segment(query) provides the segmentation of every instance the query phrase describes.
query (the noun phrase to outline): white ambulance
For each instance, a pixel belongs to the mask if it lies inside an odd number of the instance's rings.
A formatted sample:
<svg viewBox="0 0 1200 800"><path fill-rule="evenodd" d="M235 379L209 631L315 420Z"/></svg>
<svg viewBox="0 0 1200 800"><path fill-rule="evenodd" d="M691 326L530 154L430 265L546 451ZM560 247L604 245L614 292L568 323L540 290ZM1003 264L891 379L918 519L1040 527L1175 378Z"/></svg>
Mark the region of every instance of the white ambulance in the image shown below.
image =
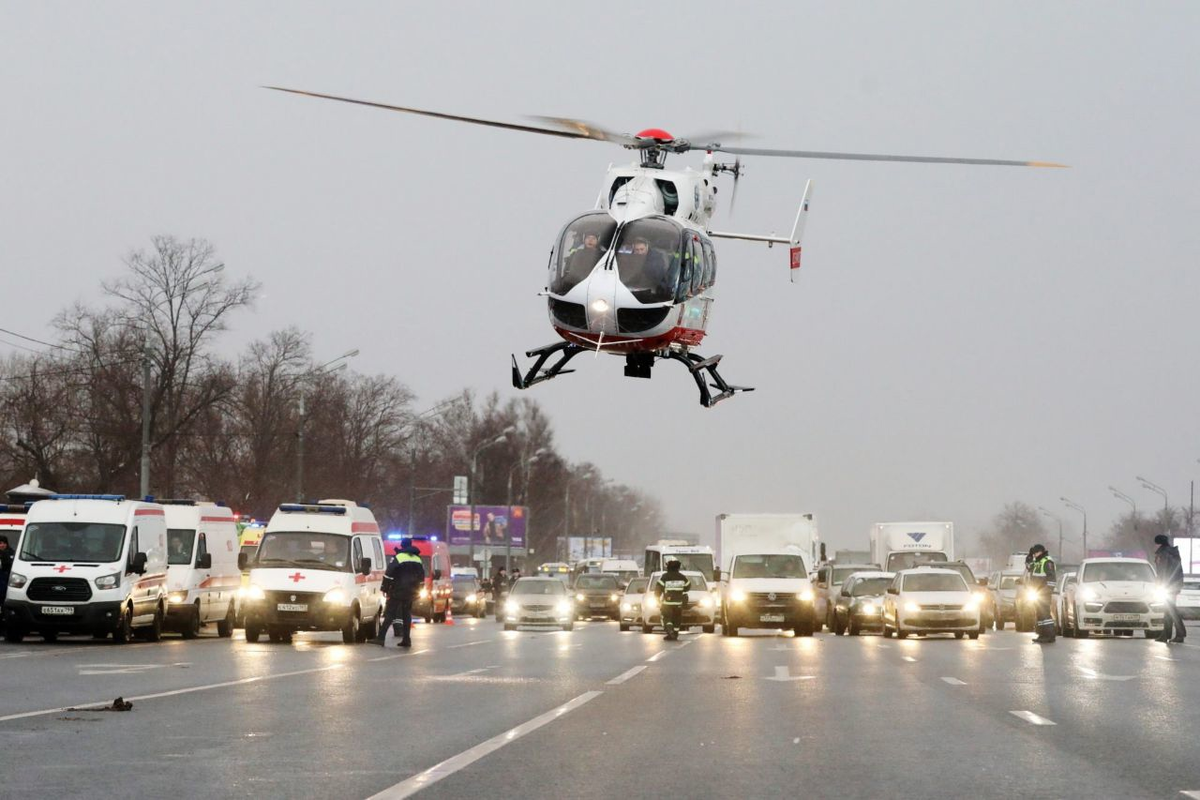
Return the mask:
<svg viewBox="0 0 1200 800"><path fill-rule="evenodd" d="M364 642L378 633L385 599L380 588L386 566L379 528L370 509L347 500L323 500L312 504L281 504L268 523L251 564L250 581L243 595L246 641L255 643L265 631L272 642L288 642L296 631L341 631L344 643Z"/></svg>
<svg viewBox="0 0 1200 800"><path fill-rule="evenodd" d="M166 617L166 530L163 506L151 502L129 501L119 495L57 495L30 506L13 565L4 607L5 640L18 643L31 632L53 642L60 633L85 633L101 638L111 633L115 642L126 643L135 633L150 641L158 641Z"/></svg>
<svg viewBox="0 0 1200 800"><path fill-rule="evenodd" d="M167 629L180 632L185 640L197 637L203 625L215 621L219 637L231 637L237 615L237 596L241 583L241 573L238 567L239 543L235 516L228 507L213 502L196 500L159 500L164 507L167 531L168 597Z"/></svg>

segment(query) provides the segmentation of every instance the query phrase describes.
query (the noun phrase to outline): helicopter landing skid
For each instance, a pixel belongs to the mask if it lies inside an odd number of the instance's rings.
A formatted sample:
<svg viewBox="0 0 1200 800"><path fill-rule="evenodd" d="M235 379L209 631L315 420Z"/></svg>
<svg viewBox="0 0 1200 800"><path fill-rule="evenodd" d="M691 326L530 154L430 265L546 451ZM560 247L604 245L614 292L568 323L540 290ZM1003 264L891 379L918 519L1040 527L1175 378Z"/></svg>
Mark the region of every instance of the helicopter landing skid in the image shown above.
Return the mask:
<svg viewBox="0 0 1200 800"><path fill-rule="evenodd" d="M704 358L697 353L672 351L661 357L679 361L688 367L699 389L701 405L707 408L733 396L737 393L754 391L753 387L734 386L727 383L717 370L722 355ZM719 391L715 394L712 393L704 375L706 371L713 381L711 388Z"/></svg>
<svg viewBox="0 0 1200 800"><path fill-rule="evenodd" d="M568 362L586 349L575 343L561 341L525 352L527 357L538 358L523 376L514 355L512 359L512 379L514 388L523 390L562 374L573 373L574 369L563 369ZM561 354L558 360L549 366L544 368L545 363L556 354Z"/></svg>

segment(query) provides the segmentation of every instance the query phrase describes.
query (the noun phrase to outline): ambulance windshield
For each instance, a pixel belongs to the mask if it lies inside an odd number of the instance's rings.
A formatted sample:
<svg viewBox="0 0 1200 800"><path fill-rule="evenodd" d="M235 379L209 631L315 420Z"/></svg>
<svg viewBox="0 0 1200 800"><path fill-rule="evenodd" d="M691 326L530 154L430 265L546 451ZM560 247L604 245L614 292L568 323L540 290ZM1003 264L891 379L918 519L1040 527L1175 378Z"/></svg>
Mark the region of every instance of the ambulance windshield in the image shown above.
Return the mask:
<svg viewBox="0 0 1200 800"><path fill-rule="evenodd" d="M22 541L19 557L22 561L111 563L120 559L127 526L119 524L104 524L84 522L34 522L27 525Z"/></svg>
<svg viewBox="0 0 1200 800"><path fill-rule="evenodd" d="M191 529L168 529L167 535L168 539L168 565L190 565L192 561L192 552L196 531Z"/></svg>
<svg viewBox="0 0 1200 800"><path fill-rule="evenodd" d="M288 566L345 571L349 570L349 537L343 535L312 532L271 532L264 536L258 548L258 564L263 567Z"/></svg>

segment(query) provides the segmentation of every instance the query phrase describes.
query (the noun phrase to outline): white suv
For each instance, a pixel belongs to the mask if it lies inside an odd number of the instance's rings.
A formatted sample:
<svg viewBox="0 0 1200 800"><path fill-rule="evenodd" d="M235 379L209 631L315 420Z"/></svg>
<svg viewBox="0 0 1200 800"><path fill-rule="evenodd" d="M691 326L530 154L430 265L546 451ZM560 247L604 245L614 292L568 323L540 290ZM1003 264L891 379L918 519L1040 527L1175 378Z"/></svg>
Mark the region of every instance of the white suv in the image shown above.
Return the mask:
<svg viewBox="0 0 1200 800"><path fill-rule="evenodd" d="M1154 568L1147 560L1128 558L1090 558L1083 561L1077 570L1077 583L1064 600L1062 625L1065 635L1084 639L1092 632L1124 633L1130 635L1134 629L1142 630L1146 638L1153 638L1161 634L1164 622L1166 593L1157 583Z"/></svg>
<svg viewBox="0 0 1200 800"><path fill-rule="evenodd" d="M913 633L921 635L928 633L953 633L959 640L965 635L977 640L980 629L980 604L961 575L954 570L923 567L897 573L884 599L882 615L884 637L890 637L893 632L902 639Z"/></svg>

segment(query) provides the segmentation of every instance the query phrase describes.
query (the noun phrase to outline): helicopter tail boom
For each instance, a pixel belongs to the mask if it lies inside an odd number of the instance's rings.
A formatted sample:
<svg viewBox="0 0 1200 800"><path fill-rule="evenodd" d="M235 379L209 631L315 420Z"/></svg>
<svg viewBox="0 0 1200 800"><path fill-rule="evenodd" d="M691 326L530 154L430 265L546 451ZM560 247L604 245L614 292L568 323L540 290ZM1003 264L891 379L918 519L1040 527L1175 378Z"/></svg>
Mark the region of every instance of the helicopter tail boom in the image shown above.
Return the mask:
<svg viewBox="0 0 1200 800"><path fill-rule="evenodd" d="M764 242L770 247L777 243L789 245L789 269L792 283L796 282L800 267L801 259L802 242L813 186L811 178L806 184L803 196L790 237L784 237L772 235L762 235L732 232L725 232L709 231L709 237Z"/></svg>

